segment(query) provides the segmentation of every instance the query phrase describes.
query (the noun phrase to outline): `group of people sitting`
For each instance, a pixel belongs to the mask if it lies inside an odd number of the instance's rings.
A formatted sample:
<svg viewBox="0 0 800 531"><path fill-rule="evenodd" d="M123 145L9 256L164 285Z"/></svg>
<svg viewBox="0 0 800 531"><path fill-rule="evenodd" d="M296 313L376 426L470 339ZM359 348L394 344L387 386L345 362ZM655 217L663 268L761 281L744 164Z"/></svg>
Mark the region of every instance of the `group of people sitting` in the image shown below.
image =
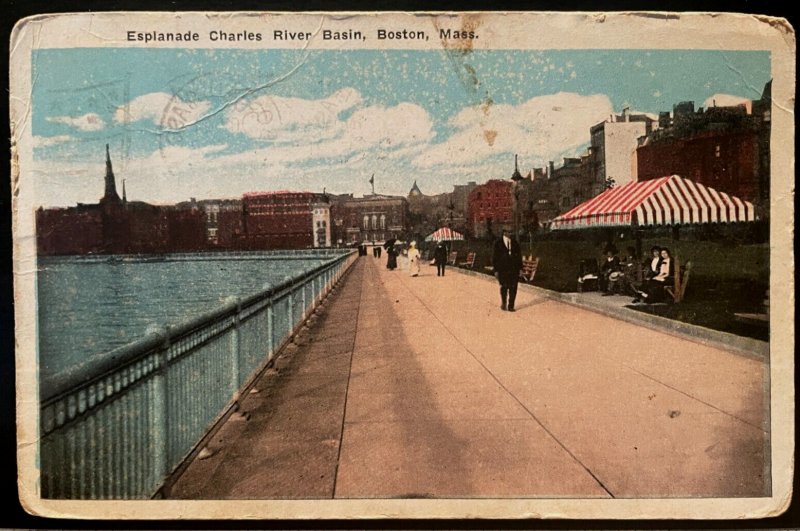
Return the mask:
<svg viewBox="0 0 800 531"><path fill-rule="evenodd" d="M653 246L649 257L642 263L633 247L627 247L627 257L620 258L615 248L607 247L605 253L605 258L600 266L599 287L605 297L617 294L634 296L633 303L646 303L650 304L663 301L666 297L665 287L671 285L674 279L674 262L668 247Z"/></svg>

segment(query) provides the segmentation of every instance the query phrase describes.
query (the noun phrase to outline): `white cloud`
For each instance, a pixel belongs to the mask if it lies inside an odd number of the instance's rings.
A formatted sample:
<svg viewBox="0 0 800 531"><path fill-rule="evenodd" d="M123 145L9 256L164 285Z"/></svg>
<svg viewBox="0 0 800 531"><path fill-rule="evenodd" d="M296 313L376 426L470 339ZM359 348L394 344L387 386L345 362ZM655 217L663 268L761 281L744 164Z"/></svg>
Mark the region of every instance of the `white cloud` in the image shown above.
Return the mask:
<svg viewBox="0 0 800 531"><path fill-rule="evenodd" d="M105 121L97 113L88 113L78 117L60 116L48 117L47 121L65 124L76 129L87 132L98 131L105 128Z"/></svg>
<svg viewBox="0 0 800 531"><path fill-rule="evenodd" d="M123 106L118 107L114 115L114 121L118 123L131 123L144 120L148 120L159 126L169 129L180 129L195 122L206 115L212 105L207 101L184 101L180 98L163 92L156 92L143 95L135 98Z"/></svg>
<svg viewBox="0 0 800 531"><path fill-rule="evenodd" d="M707 108L714 107L737 106L743 104L747 107L748 113L751 112L752 106L752 101L751 99L729 94L715 94L704 101L703 106Z"/></svg>
<svg viewBox="0 0 800 531"><path fill-rule="evenodd" d="M516 106L502 104L467 107L450 120L457 130L444 142L433 146L413 160L417 167L427 167L450 164L472 164L486 158L503 154L518 153L525 159L540 164L555 158L566 151L574 150L589 141L589 128L607 118L613 111L612 104L606 95L583 96L572 93L559 93L535 98Z"/></svg>
<svg viewBox="0 0 800 531"><path fill-rule="evenodd" d="M56 135L58 136L47 137L37 136L33 136L33 143L34 147L47 147L64 143L71 141L73 137L66 135Z"/></svg>
<svg viewBox="0 0 800 531"><path fill-rule="evenodd" d="M361 104L362 98L359 92L351 88L346 88L338 91L327 98L316 100L266 95L253 99L239 101L225 111L225 121L223 128L233 133L241 133L255 139L264 139L282 143L289 143L299 140L306 142L315 142L334 137L341 133L342 123L339 118L340 113Z"/></svg>
<svg viewBox="0 0 800 531"><path fill-rule="evenodd" d="M287 164L289 163L300 164L317 160L336 158L344 160L356 155L373 152L375 156L383 155L390 156L396 151L401 150L430 141L433 137L432 120L426 111L417 105L408 103L402 103L394 107L372 106L357 110L346 120L337 120L328 124L317 138L318 142L310 142L304 139L296 139L292 143L278 144L259 150L266 160L277 163Z"/></svg>

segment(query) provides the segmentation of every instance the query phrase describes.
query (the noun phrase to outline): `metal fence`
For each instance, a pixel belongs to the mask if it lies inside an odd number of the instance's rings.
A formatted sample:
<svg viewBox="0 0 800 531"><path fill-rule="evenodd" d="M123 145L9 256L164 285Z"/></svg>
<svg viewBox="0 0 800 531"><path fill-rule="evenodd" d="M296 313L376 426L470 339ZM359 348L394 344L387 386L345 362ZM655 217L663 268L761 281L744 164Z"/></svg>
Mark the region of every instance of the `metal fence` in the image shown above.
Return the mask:
<svg viewBox="0 0 800 531"><path fill-rule="evenodd" d="M72 499L120 499L149 498L156 494L165 479L195 448L205 435L236 403L240 392L249 386L357 258L355 252L340 253L319 266L250 297L235 300L221 308L114 350L99 360L94 360L42 383L40 430L40 477L42 497Z"/></svg>

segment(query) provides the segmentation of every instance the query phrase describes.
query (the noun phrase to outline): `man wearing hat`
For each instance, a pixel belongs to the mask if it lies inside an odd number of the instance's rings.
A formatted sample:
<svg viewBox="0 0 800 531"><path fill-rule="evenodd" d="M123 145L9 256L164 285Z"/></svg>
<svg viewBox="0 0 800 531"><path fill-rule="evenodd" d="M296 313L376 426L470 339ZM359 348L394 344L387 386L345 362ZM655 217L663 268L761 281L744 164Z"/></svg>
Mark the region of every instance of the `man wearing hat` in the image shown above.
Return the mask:
<svg viewBox="0 0 800 531"><path fill-rule="evenodd" d="M501 310L515 311L514 306L519 278L519 274L522 268L522 258L521 249L518 242L511 238L511 232L510 227L504 226L502 230L502 236L495 243L493 251L492 263L496 277L500 283L501 305Z"/></svg>

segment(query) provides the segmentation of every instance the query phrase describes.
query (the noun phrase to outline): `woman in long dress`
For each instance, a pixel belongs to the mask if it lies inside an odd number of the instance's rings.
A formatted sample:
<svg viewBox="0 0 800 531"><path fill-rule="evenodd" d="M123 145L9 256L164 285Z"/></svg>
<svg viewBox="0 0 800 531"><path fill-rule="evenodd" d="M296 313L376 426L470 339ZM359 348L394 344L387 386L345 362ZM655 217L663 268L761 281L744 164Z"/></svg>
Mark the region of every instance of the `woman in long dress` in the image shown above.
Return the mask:
<svg viewBox="0 0 800 531"><path fill-rule="evenodd" d="M409 272L412 277L418 276L420 272L420 260L421 256L419 251L416 247L416 242L412 241L409 247L407 256L409 263Z"/></svg>
<svg viewBox="0 0 800 531"><path fill-rule="evenodd" d="M657 267L658 271L656 275L644 284L643 288L638 294L641 299L646 303L650 304L663 301L666 298L665 287L671 285L674 280L674 263L669 249L665 247L660 249L660 260Z"/></svg>
<svg viewBox="0 0 800 531"><path fill-rule="evenodd" d="M397 269L397 251L393 245L388 247L387 252L387 269L392 270Z"/></svg>

